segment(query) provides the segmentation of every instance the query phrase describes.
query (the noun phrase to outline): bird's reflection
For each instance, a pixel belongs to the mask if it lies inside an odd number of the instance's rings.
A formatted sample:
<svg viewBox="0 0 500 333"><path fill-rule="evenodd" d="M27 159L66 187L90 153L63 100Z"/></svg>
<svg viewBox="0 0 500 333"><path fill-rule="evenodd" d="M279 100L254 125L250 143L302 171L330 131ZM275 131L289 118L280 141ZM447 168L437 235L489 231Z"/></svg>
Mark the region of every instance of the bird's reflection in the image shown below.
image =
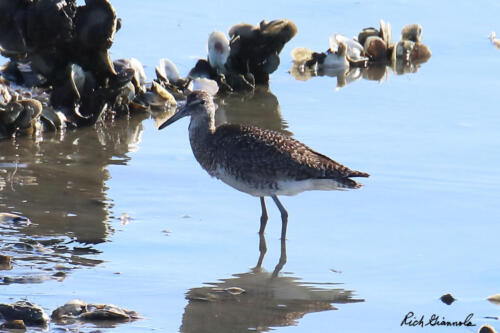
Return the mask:
<svg viewBox="0 0 500 333"><path fill-rule="evenodd" d="M215 118L216 126L225 123L253 125L262 128L274 130L290 135L293 135L288 129L288 125L282 116L279 102L276 96L270 91L268 87L261 86L257 86L254 92L246 94L233 94L216 100L218 107Z"/></svg>
<svg viewBox="0 0 500 333"><path fill-rule="evenodd" d="M332 304L341 304L359 302L363 302L363 299L356 298L352 291L339 288L325 288L329 285L339 285L335 283L314 283L304 283L299 278L288 275L279 274L286 262L286 241L281 239L281 253L280 258L272 273L267 272L261 266L267 249L265 238L261 234L259 244L259 257L256 267L247 273L235 274L231 278L223 279L204 287L190 289L186 294L188 304L185 309L180 330L185 333L192 332L246 332L250 330L260 332L268 331L275 327L297 325L298 320L308 313L338 309Z"/></svg>
<svg viewBox="0 0 500 333"><path fill-rule="evenodd" d="M73 268L100 264L99 251L95 249L94 244L104 242L112 231L110 224L110 210L112 203L106 196L106 181L110 178L106 168L111 165L126 165L129 159L126 153L137 149L143 128L141 123L149 114L137 113L133 117L118 119L104 127L90 127L62 133L44 133L42 137L35 140L28 138L18 138L14 141L0 141L1 156L0 161L0 254L12 257L12 270L0 271L0 283L32 283L54 278L62 278Z"/></svg>

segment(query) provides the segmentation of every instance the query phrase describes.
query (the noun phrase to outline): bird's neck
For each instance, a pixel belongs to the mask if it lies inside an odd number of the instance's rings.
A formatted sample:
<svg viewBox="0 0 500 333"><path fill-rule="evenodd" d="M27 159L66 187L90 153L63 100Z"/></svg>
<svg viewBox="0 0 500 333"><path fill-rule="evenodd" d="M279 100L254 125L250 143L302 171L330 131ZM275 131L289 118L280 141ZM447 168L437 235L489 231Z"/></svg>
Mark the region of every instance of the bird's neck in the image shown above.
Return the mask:
<svg viewBox="0 0 500 333"><path fill-rule="evenodd" d="M212 175L215 169L214 161L212 157L213 151L212 139L215 132L215 124L214 117L191 117L189 128L189 134L190 144L194 155L197 160L202 166L206 170Z"/></svg>
<svg viewBox="0 0 500 333"><path fill-rule="evenodd" d="M192 117L189 126L189 136L192 145L195 142L202 142L206 141L208 136L209 136L215 132L215 123L214 116L210 114L200 116Z"/></svg>

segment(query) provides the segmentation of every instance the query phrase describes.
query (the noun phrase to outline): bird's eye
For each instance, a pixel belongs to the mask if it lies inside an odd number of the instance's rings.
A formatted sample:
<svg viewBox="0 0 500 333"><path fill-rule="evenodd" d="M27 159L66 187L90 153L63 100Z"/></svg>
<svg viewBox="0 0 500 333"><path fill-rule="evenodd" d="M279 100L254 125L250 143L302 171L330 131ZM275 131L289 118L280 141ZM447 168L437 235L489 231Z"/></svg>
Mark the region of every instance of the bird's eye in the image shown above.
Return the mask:
<svg viewBox="0 0 500 333"><path fill-rule="evenodd" d="M201 105L204 105L205 103L204 99L203 101L202 99L200 102Z"/></svg>

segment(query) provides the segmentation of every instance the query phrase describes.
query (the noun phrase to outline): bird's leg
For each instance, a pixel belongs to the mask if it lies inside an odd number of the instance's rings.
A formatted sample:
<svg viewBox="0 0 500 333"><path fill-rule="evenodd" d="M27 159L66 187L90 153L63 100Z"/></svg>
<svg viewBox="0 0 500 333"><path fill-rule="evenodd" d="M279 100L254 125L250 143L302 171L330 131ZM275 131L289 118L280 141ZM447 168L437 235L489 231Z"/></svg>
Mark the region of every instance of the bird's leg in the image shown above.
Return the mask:
<svg viewBox="0 0 500 333"><path fill-rule="evenodd" d="M279 273L287 262L286 247L286 241L284 237L281 240L281 253L279 261L274 270L272 274L273 279L274 278L277 277Z"/></svg>
<svg viewBox="0 0 500 333"><path fill-rule="evenodd" d="M260 221L260 225L259 234L263 236L264 232L267 222L268 218L264 197L260 197L260 198L262 213Z"/></svg>
<svg viewBox="0 0 500 333"><path fill-rule="evenodd" d="M260 269L265 255L267 251L266 241L264 236L263 234L259 234L259 251L260 253L258 261L256 267L253 269Z"/></svg>
<svg viewBox="0 0 500 333"><path fill-rule="evenodd" d="M276 195L273 195L272 198L279 209L281 214L282 222L282 226L281 239L284 240L286 239L286 233L288 218L288 214L285 208L284 207L281 203Z"/></svg>

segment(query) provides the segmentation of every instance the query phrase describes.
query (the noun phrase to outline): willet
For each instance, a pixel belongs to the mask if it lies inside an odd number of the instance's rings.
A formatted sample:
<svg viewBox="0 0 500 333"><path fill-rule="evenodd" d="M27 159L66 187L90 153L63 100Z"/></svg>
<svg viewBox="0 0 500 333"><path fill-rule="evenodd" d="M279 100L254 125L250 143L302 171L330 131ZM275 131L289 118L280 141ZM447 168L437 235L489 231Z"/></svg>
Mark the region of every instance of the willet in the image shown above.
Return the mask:
<svg viewBox="0 0 500 333"><path fill-rule="evenodd" d="M216 108L211 95L199 90L189 94L185 105L158 128L161 129L186 116L191 116L189 127L190 142L195 158L209 174L238 190L260 198L262 212L259 234L263 234L268 218L264 197L270 196L280 210L282 221L281 237L285 240L288 216L287 211L278 199L278 195L293 195L306 190L330 190L356 188L362 186L349 177L369 177L367 173L352 170L313 150L301 142L281 133L252 126L227 124L221 125L216 128L214 118Z"/></svg>

